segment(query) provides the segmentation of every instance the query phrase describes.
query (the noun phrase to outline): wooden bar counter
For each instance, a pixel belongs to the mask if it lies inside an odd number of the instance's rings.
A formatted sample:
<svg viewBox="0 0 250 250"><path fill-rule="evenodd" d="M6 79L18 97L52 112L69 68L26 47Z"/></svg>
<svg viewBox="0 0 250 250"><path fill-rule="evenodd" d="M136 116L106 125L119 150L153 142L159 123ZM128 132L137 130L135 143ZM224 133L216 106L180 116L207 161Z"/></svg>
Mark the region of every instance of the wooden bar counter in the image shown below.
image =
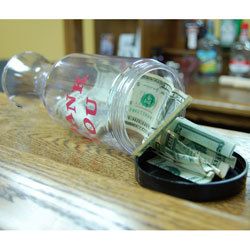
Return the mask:
<svg viewBox="0 0 250 250"><path fill-rule="evenodd" d="M193 97L193 103L188 107L186 115L188 119L190 119L195 122L200 122L204 124L209 124L214 126L229 127L233 127L237 130L250 132L250 89L240 89L227 86L222 86L216 83L208 84L194 82L187 85L186 92Z"/></svg>
<svg viewBox="0 0 250 250"><path fill-rule="evenodd" d="M197 203L184 200L142 188L135 180L134 165L132 158L124 154L111 149L106 146L93 144L86 139L78 137L71 132L54 123L45 110L40 106L24 109L19 109L10 104L4 95L0 93L0 229L7 229L250 229L250 175L247 180L246 189L236 196L226 200L213 202ZM223 130L219 130L227 136L245 147L237 146L237 150L250 161L249 148L250 134Z"/></svg>

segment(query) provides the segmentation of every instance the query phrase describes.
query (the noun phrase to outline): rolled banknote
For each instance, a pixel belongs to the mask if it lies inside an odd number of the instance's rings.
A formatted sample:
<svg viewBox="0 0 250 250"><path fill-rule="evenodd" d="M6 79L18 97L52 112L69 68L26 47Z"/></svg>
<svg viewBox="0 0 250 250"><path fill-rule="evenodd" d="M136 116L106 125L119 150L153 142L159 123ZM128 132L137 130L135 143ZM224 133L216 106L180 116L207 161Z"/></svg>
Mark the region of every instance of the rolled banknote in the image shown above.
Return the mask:
<svg viewBox="0 0 250 250"><path fill-rule="evenodd" d="M180 136L172 131L169 130L163 133L162 133L160 142L161 146L161 151L164 151L164 147L167 147L171 149L175 152L184 154L186 155L195 156L199 155L202 158L208 163L212 166L220 170L217 174L220 178L224 178L226 175L230 167L233 168L237 159L234 156L229 158L221 155L216 152L213 151L192 141Z"/></svg>
<svg viewBox="0 0 250 250"><path fill-rule="evenodd" d="M213 151L226 157L231 157L233 152L234 152L235 144L234 144L221 135L213 132L194 123L182 117L178 117L178 118L174 120L171 124L169 128L171 130L180 136L184 137L209 149Z"/></svg>
<svg viewBox="0 0 250 250"><path fill-rule="evenodd" d="M191 149L195 150L197 152L212 165L220 169L220 177L223 178L225 177L230 167L234 168L236 162L236 158L232 156L235 146L235 144L230 142L227 138L219 134L214 132L210 132L210 130L202 127L184 118L177 118L170 126L170 128L176 136L179 141L180 141Z"/></svg>
<svg viewBox="0 0 250 250"><path fill-rule="evenodd" d="M172 150L165 146L164 151L163 151L157 147L157 143L155 146L154 144L154 151L157 155L162 157L163 158L172 165L175 164L178 168L179 166L181 167L191 171L202 175L206 175L210 172L213 172L218 175L220 174L220 170L216 168L210 164L208 162L198 155L194 156L178 153L173 150Z"/></svg>
<svg viewBox="0 0 250 250"><path fill-rule="evenodd" d="M199 152L200 156L207 160L209 163L216 167L220 169L221 172L220 175L221 178L225 178L226 175L230 168L234 168L234 167L236 163L236 158L232 156L230 157L226 157L211 150L194 142L189 140L186 138L182 137L181 142L182 142L190 148Z"/></svg>
<svg viewBox="0 0 250 250"><path fill-rule="evenodd" d="M230 157L226 157L216 152L209 149L208 148L190 140L184 137L179 137L179 140L189 148L199 152L202 156L214 165L219 166L220 162L224 162L226 164L230 167L233 168L235 167L236 159L236 158L232 156Z"/></svg>
<svg viewBox="0 0 250 250"><path fill-rule="evenodd" d="M206 175L199 174L190 170L185 169L180 166L176 166L176 164L172 164L172 166L170 163L160 156L157 156L153 158L149 160L148 159L148 163L165 170L168 171L173 174L181 177L195 183L202 184L208 183L211 182L214 177L214 172L210 172Z"/></svg>

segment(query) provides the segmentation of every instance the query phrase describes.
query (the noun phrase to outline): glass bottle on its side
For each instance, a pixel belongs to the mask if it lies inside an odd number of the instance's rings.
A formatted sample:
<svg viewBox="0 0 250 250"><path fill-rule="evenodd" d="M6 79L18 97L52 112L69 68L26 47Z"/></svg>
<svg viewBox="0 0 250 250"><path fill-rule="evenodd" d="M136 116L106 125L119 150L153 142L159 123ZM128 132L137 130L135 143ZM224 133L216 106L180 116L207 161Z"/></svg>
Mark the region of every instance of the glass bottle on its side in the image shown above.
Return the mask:
<svg viewBox="0 0 250 250"><path fill-rule="evenodd" d="M33 52L25 52L14 56L10 59L4 69L2 80L3 89L9 99L19 107L33 106L37 98L42 101L50 116L58 123L91 140L104 143L127 153L131 154L135 148L142 144L169 115L173 113L180 103L181 99L177 92L183 94L183 87L175 71L169 67L153 59L128 58L96 55L70 54L53 64L41 55Z"/></svg>

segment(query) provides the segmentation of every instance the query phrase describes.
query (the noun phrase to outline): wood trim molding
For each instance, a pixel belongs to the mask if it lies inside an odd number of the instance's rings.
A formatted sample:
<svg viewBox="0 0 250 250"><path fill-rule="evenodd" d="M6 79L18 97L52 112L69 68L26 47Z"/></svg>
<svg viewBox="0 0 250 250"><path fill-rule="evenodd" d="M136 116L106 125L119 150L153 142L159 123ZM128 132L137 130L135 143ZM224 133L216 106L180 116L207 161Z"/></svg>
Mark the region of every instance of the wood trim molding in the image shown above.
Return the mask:
<svg viewBox="0 0 250 250"><path fill-rule="evenodd" d="M76 53L81 53L83 52L83 48L82 29L82 20L64 20L64 28L65 46L65 54Z"/></svg>

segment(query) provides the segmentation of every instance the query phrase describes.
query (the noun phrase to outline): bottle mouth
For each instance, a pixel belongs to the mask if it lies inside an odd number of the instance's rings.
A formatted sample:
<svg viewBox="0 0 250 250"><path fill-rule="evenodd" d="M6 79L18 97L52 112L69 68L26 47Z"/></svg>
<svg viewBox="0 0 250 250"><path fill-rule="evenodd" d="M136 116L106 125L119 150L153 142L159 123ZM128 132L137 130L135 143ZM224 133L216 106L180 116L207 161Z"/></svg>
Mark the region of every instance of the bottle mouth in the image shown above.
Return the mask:
<svg viewBox="0 0 250 250"><path fill-rule="evenodd" d="M171 68L155 60L151 59L142 59L132 64L132 66L122 73L115 81L113 90L111 94L110 103L110 122L112 129L113 135L122 147L124 149L131 155L136 147L142 144L145 139L145 135L138 135L141 133L130 133L128 127L128 120L127 122L129 106L130 108L131 97L136 88L139 88L136 85L141 78L149 74L158 76L160 75L170 78L175 88L179 89L184 91L184 86L180 81L176 72ZM150 104L147 102L148 108ZM147 111L147 108L144 109Z"/></svg>
<svg viewBox="0 0 250 250"><path fill-rule="evenodd" d="M18 107L34 106L34 101L39 99L38 85L40 84L39 81L41 79L40 75L44 72L44 65L50 63L44 57L37 53L30 51L25 52L21 53L14 56L9 60L4 68L2 76L2 87L4 92L12 103L13 103Z"/></svg>

